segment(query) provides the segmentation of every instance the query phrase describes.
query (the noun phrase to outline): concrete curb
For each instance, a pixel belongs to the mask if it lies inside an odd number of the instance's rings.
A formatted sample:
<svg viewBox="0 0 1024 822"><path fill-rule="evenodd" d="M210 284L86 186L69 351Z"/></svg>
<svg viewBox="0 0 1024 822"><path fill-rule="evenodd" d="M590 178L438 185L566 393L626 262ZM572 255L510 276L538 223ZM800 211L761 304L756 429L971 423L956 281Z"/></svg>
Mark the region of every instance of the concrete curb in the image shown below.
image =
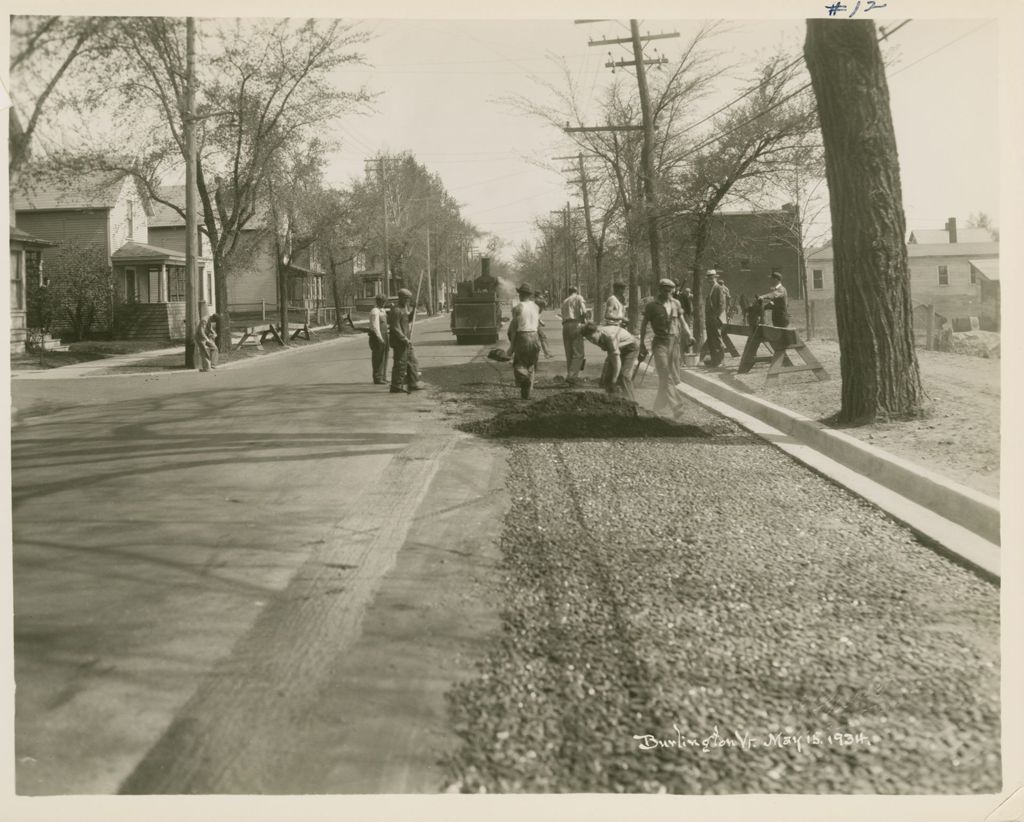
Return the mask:
<svg viewBox="0 0 1024 822"><path fill-rule="evenodd" d="M683 383L770 425L774 428L883 486L996 545L1000 545L1000 516L999 501L861 441L845 433L827 428L819 423L775 404L735 390L712 376L684 370L681 377Z"/></svg>

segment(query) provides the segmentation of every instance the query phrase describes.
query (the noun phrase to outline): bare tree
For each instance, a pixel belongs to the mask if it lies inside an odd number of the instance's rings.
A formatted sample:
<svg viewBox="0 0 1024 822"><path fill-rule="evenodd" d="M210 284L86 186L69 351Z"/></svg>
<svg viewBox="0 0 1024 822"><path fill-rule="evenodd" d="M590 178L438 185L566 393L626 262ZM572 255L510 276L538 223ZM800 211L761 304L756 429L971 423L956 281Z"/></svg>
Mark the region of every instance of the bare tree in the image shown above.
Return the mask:
<svg viewBox="0 0 1024 822"><path fill-rule="evenodd" d="M885 72L872 20L833 21L808 19L804 52L818 105L831 205L835 270L836 306L842 380L841 421L851 423L916 416L921 412L923 394L914 344L913 319L900 174Z"/></svg>
<svg viewBox="0 0 1024 822"><path fill-rule="evenodd" d="M605 185L596 190L593 200L607 222L605 232L612 232L617 221L619 232L627 247L630 313L635 321L639 300L641 266L647 267L641 251L646 230L641 157L643 140L639 132L582 132L569 135L577 149L600 160ZM666 70L650 76L652 116L658 128L654 148L655 185L659 188L684 159L685 152L673 136L692 113L693 107L710 89L720 67L713 67L709 44L719 25L713 23L702 27L684 44L680 56L671 62ZM588 117L583 101L585 97L563 60L563 78L557 82L540 82L551 102L540 102L536 96L506 98L505 102L516 110L540 119L560 131L567 125L639 126L642 118L635 82L615 81L609 86L601 103L598 123Z"/></svg>
<svg viewBox="0 0 1024 822"><path fill-rule="evenodd" d="M762 66L754 88L739 105L713 121L712 136L680 152L679 157L689 161L671 181L672 189L666 200L667 221L677 216L680 229L688 232L693 251L691 284L694 302L694 337L703 342L704 328L702 282L714 214L730 196L762 186L764 182L792 168L807 151L807 139L815 130L813 101L800 89L792 90L793 72L776 56Z"/></svg>
<svg viewBox="0 0 1024 822"><path fill-rule="evenodd" d="M265 200L267 179L287 151L308 142L319 128L349 112L361 110L372 98L362 86L350 91L337 88L333 74L338 67L363 61L355 47L367 40L368 35L341 21L237 21L201 26L207 48L199 64L199 92L197 96L197 140L199 147L196 178L203 228L208 237L214 263L216 300L223 326L230 328L229 279L243 236L255 226L269 230ZM70 174L83 169L123 171L141 181L151 198L184 216L182 205L161 197L161 180L180 171L184 160L185 63L184 20L172 18L121 18L113 20L104 34L109 67L90 95L116 95L124 116L141 117L140 112L156 110L160 126L145 144L127 147L105 144L53 159ZM221 334L218 342L226 352L230 346L230 334Z"/></svg>
<svg viewBox="0 0 1024 822"><path fill-rule="evenodd" d="M28 160L33 139L41 120L61 82L68 77L73 67L86 61L102 52L101 37L108 25L106 18L55 16L11 16L11 70L13 104L9 114L9 174L13 183L17 173Z"/></svg>

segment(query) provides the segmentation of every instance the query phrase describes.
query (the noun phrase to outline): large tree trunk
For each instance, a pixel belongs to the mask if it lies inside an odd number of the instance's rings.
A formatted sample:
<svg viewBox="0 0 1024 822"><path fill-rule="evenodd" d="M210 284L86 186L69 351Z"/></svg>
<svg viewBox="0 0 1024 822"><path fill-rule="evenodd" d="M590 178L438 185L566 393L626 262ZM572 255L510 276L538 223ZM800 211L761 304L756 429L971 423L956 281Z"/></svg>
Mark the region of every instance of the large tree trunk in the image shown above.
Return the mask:
<svg viewBox="0 0 1024 822"><path fill-rule="evenodd" d="M919 415L923 395L914 345L912 308L899 166L884 70L873 21L808 20L804 54L812 80L823 138L832 221L836 312L842 382L841 421L857 423Z"/></svg>
<svg viewBox="0 0 1024 822"><path fill-rule="evenodd" d="M230 313L228 306L228 293L226 264L224 255L213 246L214 266L214 285L216 309L219 318L217 346L220 353L226 357L230 354L232 341Z"/></svg>

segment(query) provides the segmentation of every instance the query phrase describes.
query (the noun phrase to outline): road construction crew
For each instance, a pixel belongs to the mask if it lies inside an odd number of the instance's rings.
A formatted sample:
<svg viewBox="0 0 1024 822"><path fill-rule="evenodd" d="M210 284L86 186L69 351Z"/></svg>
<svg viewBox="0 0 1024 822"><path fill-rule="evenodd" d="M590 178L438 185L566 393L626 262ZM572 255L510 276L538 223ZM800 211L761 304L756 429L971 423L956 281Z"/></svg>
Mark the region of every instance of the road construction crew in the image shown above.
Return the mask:
<svg viewBox="0 0 1024 822"><path fill-rule="evenodd" d="M407 393L411 390L418 390L424 387L419 378L414 357L411 336L410 307L413 294L407 289L403 288L398 291L398 304L391 307L388 313L389 342L394 353L390 393ZM411 357L413 362L411 369L410 364Z"/></svg>
<svg viewBox="0 0 1024 822"><path fill-rule="evenodd" d="M626 316L625 293L626 285L619 281L613 283L613 293L607 298L605 306L603 321L604 325L626 325Z"/></svg>
<svg viewBox="0 0 1024 822"><path fill-rule="evenodd" d="M676 286L672 280L666 278L659 281L659 292L657 297L649 302L644 308L639 337L640 345L639 357L644 357L647 351L645 341L647 326L651 325L653 332L651 352L653 361L658 374L659 386L653 409L657 414L663 411L666 405L679 406L684 397L676 386L681 379L678 366L679 356L679 337L682 327L682 306L671 295Z"/></svg>
<svg viewBox="0 0 1024 822"><path fill-rule="evenodd" d="M520 302L512 308L511 317L507 333L512 346L512 361L515 380L523 399L528 399L532 390L536 366L541 348L538 336L540 311L537 305L532 299L533 290L529 283L524 283L517 287Z"/></svg>
<svg viewBox="0 0 1024 822"><path fill-rule="evenodd" d="M588 312L584 299L576 287L570 286L567 290L567 298L561 303L562 334L566 357L567 375L566 381L571 385L576 382L579 374L585 366L585 356L583 340L579 333L580 325L588 319Z"/></svg>
<svg viewBox="0 0 1024 822"><path fill-rule="evenodd" d="M582 326L581 335L607 353L600 384L609 395L620 392L631 401L635 401L632 378L636 366L639 350L639 340L625 328L617 324L607 324L599 327L589 321Z"/></svg>

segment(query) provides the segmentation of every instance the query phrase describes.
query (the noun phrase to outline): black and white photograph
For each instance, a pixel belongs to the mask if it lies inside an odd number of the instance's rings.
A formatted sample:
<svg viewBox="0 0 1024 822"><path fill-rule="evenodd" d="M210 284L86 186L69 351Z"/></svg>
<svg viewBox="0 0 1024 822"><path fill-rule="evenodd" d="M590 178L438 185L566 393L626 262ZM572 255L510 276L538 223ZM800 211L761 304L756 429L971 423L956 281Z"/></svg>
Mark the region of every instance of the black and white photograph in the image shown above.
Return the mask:
<svg viewBox="0 0 1024 822"><path fill-rule="evenodd" d="M10 270L9 336L9 579L5 586L5 819L579 818L1012 820L1024 818L1021 683L1014 647L1021 631L1020 516L1000 499L1021 499L1021 436L1016 419L1021 202L1022 4L877 0L473 6L464 3L239 5L16 3L5 21Z"/></svg>

